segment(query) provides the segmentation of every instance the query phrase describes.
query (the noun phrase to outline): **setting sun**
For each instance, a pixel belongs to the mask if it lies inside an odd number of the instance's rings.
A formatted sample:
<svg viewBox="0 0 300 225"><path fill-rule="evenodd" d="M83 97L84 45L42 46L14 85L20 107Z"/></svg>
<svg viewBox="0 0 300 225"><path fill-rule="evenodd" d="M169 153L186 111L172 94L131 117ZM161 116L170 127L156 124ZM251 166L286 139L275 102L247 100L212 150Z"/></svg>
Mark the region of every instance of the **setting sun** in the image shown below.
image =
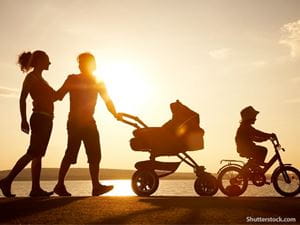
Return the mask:
<svg viewBox="0 0 300 225"><path fill-rule="evenodd" d="M134 113L141 107L143 101L144 103L148 97L149 93L149 85L145 79L145 74L143 70L137 64L133 63L121 62L103 62L99 67L95 73L99 81L104 81L109 94L116 106L119 111Z"/></svg>
<svg viewBox="0 0 300 225"><path fill-rule="evenodd" d="M0 73L1 134L0 139L0 224L211 224L300 224L300 143L300 0L229 0L225 1L215 0L88 0L58 0L0 0Z"/></svg>

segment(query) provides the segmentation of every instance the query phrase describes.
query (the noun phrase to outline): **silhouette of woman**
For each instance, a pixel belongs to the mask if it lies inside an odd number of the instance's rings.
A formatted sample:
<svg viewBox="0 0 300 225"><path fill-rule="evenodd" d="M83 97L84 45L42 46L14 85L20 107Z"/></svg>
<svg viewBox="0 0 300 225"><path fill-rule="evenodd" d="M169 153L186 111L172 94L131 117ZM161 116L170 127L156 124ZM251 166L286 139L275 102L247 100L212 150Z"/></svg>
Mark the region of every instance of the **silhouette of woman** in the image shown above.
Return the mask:
<svg viewBox="0 0 300 225"><path fill-rule="evenodd" d="M45 154L51 134L54 108L54 96L55 92L43 78L42 75L43 70L48 70L50 63L48 55L44 52L39 50L32 52L25 52L20 55L18 59L18 63L20 66L21 71L27 74L23 84L20 100L20 109L22 122L21 123L21 130L27 134L28 134L31 128L30 144L26 153L18 160L13 168L10 172L4 179L0 180L0 187L3 193L7 197L15 197L15 195L11 193L11 185L16 176L23 170L30 161L32 161L31 167L32 177L32 188L30 194L31 197L50 196L53 192L44 191L40 186L41 160ZM26 110L26 99L29 93L33 101L33 112L30 119L30 127L27 121Z"/></svg>

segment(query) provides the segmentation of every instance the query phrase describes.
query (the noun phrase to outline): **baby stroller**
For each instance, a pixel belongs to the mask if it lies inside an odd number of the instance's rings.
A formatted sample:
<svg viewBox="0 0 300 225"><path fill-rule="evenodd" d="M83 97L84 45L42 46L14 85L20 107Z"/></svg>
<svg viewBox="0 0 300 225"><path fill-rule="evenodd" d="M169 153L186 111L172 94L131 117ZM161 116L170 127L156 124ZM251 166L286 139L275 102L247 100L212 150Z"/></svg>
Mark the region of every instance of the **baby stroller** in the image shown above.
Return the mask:
<svg viewBox="0 0 300 225"><path fill-rule="evenodd" d="M134 167L138 170L132 175L132 190L139 196L149 196L155 192L159 185L159 178L169 175L175 172L179 165L183 162L192 167L196 176L194 186L195 192L201 196L213 196L218 190L217 180L214 176L206 172L204 166L199 166L187 153L187 151L192 151L199 150L204 148L203 140L204 130L199 127L199 114L194 112L177 100L177 101L171 104L170 106L172 113L172 119L166 123L161 127L149 127L137 117L125 113L121 113L122 117L121 121L136 128L133 132L134 137L130 141L131 148L135 151L145 151L150 153L150 160L142 161L136 163ZM157 161L156 158L162 156L176 156L181 160L178 162L165 162Z"/></svg>

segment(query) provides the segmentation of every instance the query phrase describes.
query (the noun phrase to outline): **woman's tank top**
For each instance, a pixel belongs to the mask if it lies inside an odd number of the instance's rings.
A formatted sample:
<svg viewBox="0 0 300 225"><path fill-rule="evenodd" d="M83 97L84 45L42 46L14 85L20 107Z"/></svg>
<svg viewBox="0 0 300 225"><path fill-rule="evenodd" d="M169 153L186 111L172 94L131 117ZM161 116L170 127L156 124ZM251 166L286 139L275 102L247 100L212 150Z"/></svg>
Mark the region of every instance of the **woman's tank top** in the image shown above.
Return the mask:
<svg viewBox="0 0 300 225"><path fill-rule="evenodd" d="M51 116L53 116L54 108L54 104L55 92L45 80L32 76L32 82L30 86L30 92L29 90L32 100L33 98L33 112L40 113Z"/></svg>

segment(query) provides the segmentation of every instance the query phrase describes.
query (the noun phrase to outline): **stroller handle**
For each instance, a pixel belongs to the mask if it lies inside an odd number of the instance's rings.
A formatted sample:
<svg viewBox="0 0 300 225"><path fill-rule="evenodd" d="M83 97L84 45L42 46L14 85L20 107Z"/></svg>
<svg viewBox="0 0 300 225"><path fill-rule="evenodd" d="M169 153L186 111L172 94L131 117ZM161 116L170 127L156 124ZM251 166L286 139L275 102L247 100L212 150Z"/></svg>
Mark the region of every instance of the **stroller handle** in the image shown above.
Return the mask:
<svg viewBox="0 0 300 225"><path fill-rule="evenodd" d="M141 126L146 128L147 127L148 127L145 123L136 116L131 115L126 113L120 113L118 114L122 116L122 119L118 120L124 123L128 124L136 128L141 128ZM138 123L136 123L132 122L126 119L124 119L124 117L134 121Z"/></svg>

